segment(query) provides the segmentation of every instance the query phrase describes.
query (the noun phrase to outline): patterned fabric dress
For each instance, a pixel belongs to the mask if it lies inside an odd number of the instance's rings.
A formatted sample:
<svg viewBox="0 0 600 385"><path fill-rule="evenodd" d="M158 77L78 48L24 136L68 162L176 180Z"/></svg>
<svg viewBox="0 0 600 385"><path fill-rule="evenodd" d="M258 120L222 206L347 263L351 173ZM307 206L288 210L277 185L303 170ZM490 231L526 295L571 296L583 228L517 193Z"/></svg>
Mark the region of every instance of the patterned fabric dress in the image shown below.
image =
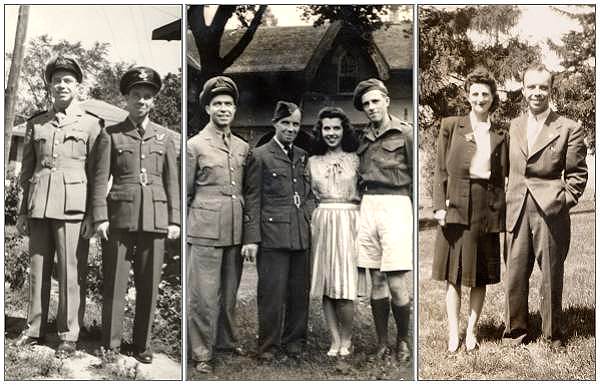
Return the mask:
<svg viewBox="0 0 600 385"><path fill-rule="evenodd" d="M359 211L358 203L360 199L357 187L359 159L355 153L340 152L310 157L309 162L309 168L311 176L311 188L319 203L318 207L314 210L311 223L312 247L311 253L312 269L311 296L320 298L325 295L333 299L356 299L358 280L356 239Z"/></svg>

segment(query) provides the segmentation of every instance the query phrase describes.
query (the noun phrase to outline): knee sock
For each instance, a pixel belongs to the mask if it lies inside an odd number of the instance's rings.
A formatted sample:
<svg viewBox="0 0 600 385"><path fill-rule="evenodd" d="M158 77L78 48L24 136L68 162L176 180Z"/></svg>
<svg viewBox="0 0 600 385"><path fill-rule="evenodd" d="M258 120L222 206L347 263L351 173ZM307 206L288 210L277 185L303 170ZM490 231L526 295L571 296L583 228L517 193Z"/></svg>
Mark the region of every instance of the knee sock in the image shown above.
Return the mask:
<svg viewBox="0 0 600 385"><path fill-rule="evenodd" d="M379 344L387 344L388 340L388 320L390 308L390 302L388 297L380 299L371 299L371 308L374 320L375 327Z"/></svg>
<svg viewBox="0 0 600 385"><path fill-rule="evenodd" d="M410 320L410 305L399 306L392 303L391 307L396 324L397 328L397 345L401 340L405 340L408 336L408 332Z"/></svg>

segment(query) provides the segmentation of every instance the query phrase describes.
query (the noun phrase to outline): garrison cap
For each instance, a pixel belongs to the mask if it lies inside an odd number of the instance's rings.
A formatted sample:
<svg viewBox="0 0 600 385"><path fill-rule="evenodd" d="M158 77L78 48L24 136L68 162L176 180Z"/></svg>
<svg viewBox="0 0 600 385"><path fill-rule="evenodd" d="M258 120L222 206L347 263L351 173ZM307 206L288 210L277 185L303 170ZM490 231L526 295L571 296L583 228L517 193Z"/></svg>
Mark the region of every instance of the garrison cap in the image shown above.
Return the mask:
<svg viewBox="0 0 600 385"><path fill-rule="evenodd" d="M45 73L45 79L47 83L51 83L53 73L59 70L69 71L74 74L77 81L81 83L83 75L81 68L75 59L63 55L59 55L54 57L46 64Z"/></svg>
<svg viewBox="0 0 600 385"><path fill-rule="evenodd" d="M274 123L284 118L292 115L294 111L299 110L299 107L295 104L290 102L282 101L278 101L276 105L272 121Z"/></svg>
<svg viewBox="0 0 600 385"><path fill-rule="evenodd" d="M382 92L387 96L388 95L388 91L386 87L382 81L378 79L372 78L367 80L361 81L356 87L354 91L353 99L353 103L356 109L363 112L362 101L362 96L366 93L372 90L378 90Z"/></svg>
<svg viewBox="0 0 600 385"><path fill-rule="evenodd" d="M142 66L140 67L135 67L127 71L122 77L120 81L120 92L125 96L133 86L140 85L145 85L154 89L157 94L161 88L162 84L160 76L156 71L151 68Z"/></svg>
<svg viewBox="0 0 600 385"><path fill-rule="evenodd" d="M210 103L210 102L214 96L222 94L226 94L232 96L236 105L237 105L239 97L239 92L236 84L231 78L224 76L217 76L207 80L204 85L199 97L200 103L203 107Z"/></svg>

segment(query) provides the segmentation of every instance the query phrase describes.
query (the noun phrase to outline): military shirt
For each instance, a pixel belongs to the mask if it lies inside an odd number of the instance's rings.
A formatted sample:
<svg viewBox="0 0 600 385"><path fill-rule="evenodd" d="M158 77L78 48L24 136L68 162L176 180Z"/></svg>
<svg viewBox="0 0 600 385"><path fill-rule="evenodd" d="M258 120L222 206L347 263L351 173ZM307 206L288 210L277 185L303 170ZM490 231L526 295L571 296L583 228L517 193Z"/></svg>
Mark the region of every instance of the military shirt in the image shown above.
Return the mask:
<svg viewBox="0 0 600 385"><path fill-rule="evenodd" d="M45 111L30 118L27 123L23 152L22 169L20 176L20 184L23 190L23 198L19 213L38 219L47 218L67 220L82 220L90 207L91 185L88 181L92 175L94 144L104 124L102 119L90 112L86 111L76 102L72 102L63 114L54 110Z"/></svg>
<svg viewBox="0 0 600 385"><path fill-rule="evenodd" d="M413 170L413 134L412 125L391 115L391 125L381 133L376 133L374 126L370 124L361 138L357 152L360 158L359 172L364 192L369 193L369 188L375 188L386 193L392 193L397 192L403 194L410 195L412 190Z"/></svg>
<svg viewBox="0 0 600 385"><path fill-rule="evenodd" d="M179 173L177 164L175 148L169 130L149 121L142 136L128 117L122 123L104 129L98 139L96 170L94 178L93 210L94 222L110 221L110 228L125 230L166 233L169 224L180 225ZM112 185L107 197L108 179L113 176Z"/></svg>
<svg viewBox="0 0 600 385"><path fill-rule="evenodd" d="M230 246L240 244L242 237L242 220L244 199L242 193L244 170L249 147L243 140L231 134L224 138L222 133L209 123L202 131L188 140L187 145L186 181L187 185L186 191L188 204L187 233L187 243L209 246Z"/></svg>

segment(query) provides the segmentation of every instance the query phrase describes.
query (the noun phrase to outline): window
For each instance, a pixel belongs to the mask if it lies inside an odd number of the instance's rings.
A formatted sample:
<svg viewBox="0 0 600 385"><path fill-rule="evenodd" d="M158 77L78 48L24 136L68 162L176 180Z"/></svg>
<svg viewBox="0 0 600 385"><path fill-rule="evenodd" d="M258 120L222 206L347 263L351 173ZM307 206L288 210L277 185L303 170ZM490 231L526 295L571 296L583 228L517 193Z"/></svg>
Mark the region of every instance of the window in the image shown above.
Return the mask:
<svg viewBox="0 0 600 385"><path fill-rule="evenodd" d="M338 93L343 94L352 94L356 85L357 85L359 77L359 66L357 58L353 56L348 53L344 53L340 58L339 62L338 73Z"/></svg>

